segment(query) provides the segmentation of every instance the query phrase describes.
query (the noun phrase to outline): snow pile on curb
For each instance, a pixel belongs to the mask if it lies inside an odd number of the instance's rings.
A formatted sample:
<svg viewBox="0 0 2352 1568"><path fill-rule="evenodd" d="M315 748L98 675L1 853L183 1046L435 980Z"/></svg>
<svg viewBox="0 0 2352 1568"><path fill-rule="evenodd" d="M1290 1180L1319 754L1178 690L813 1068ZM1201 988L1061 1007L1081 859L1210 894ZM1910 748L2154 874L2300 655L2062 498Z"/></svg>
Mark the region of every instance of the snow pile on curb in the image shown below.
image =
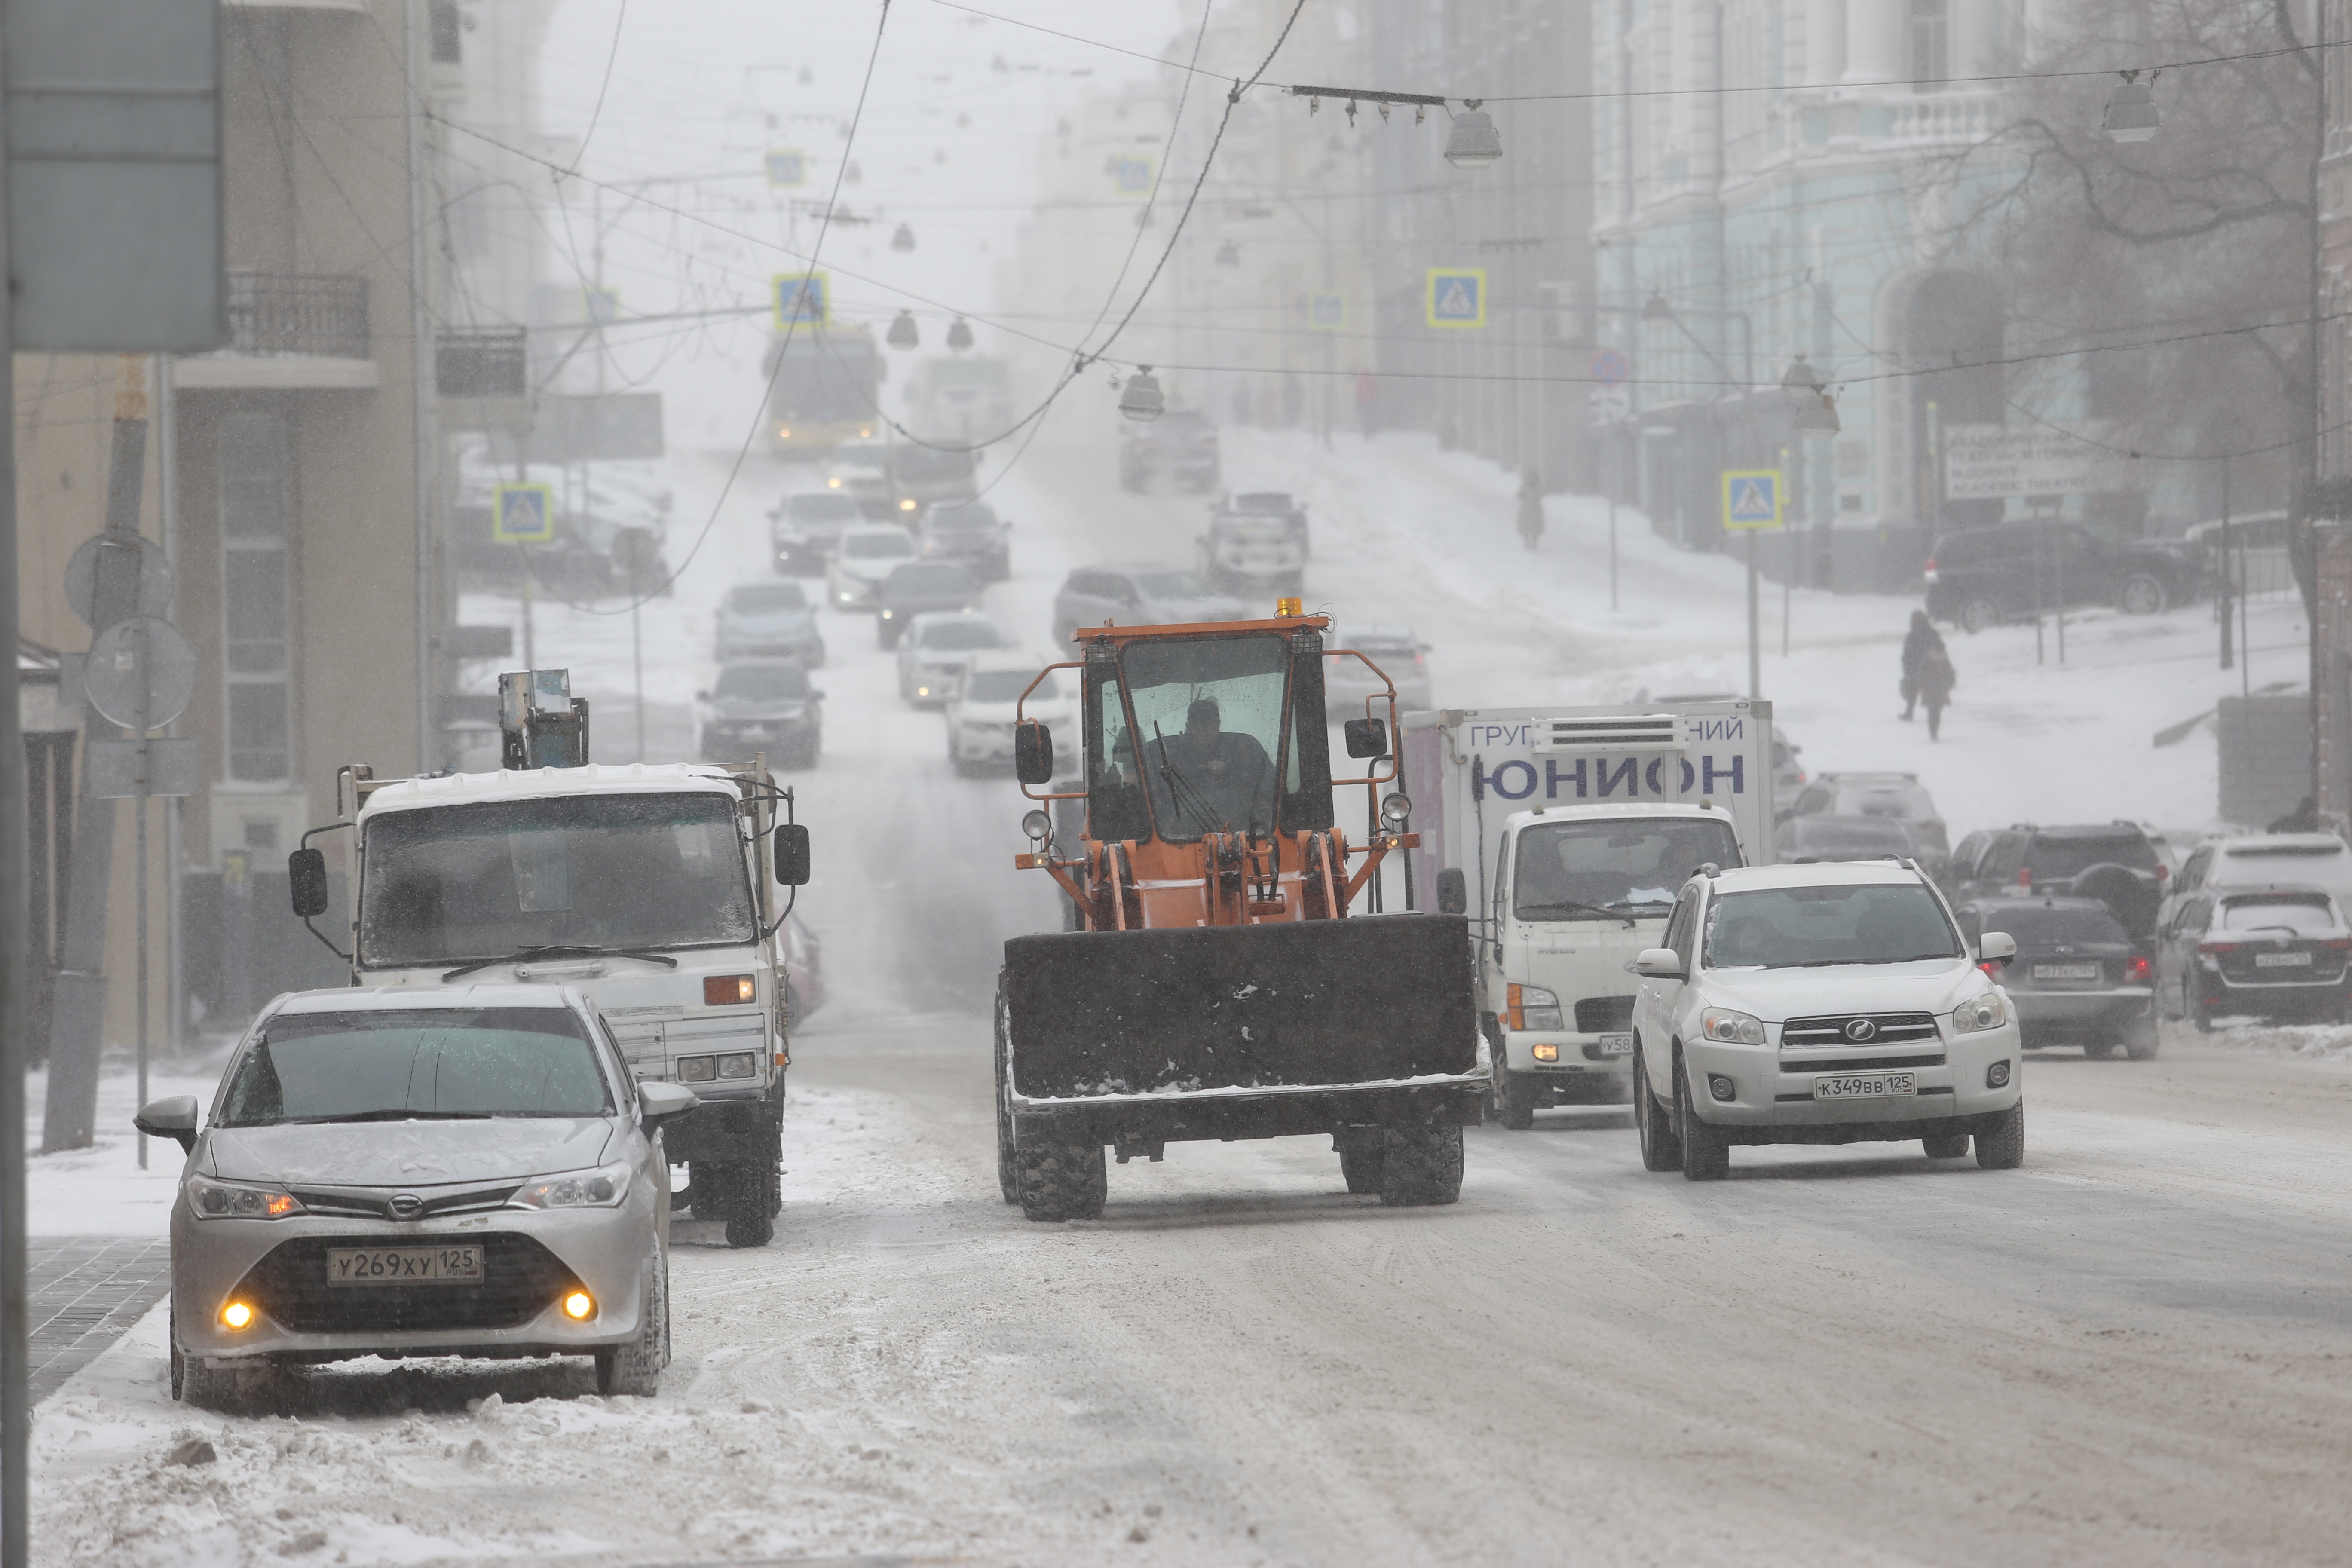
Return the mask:
<svg viewBox="0 0 2352 1568"><path fill-rule="evenodd" d="M2303 1025L2299 1026L2247 1026L2219 1029L2204 1043L2221 1050L2252 1055L2284 1056L2309 1061L2352 1066L2352 1025Z"/></svg>

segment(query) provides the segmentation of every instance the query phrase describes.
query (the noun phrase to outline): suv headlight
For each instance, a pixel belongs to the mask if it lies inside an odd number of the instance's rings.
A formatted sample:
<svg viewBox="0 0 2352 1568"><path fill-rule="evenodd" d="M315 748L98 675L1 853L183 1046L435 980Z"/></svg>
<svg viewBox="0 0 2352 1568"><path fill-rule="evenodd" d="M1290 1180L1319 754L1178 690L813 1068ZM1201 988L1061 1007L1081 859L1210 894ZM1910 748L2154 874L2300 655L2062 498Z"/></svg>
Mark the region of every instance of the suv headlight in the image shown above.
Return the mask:
<svg viewBox="0 0 2352 1568"><path fill-rule="evenodd" d="M268 1220L301 1215L307 1212L300 1201L286 1190L271 1186L223 1183L200 1175L191 1175L184 1185L193 1213L200 1219L230 1217Z"/></svg>
<svg viewBox="0 0 2352 1568"><path fill-rule="evenodd" d="M1956 1006L1951 1016L1954 1034L1969 1034L2000 1027L2010 1020L2008 1003L1999 992L1988 992Z"/></svg>
<svg viewBox="0 0 2352 1568"><path fill-rule="evenodd" d="M1764 1023L1754 1016L1730 1009L1708 1007L1701 1014L1701 1026L1704 1037L1710 1041L1759 1046L1768 1043Z"/></svg>
<svg viewBox="0 0 2352 1568"><path fill-rule="evenodd" d="M509 1201L509 1206L534 1209L546 1209L593 1206L617 1206L625 1200L631 1185L632 1167L625 1160L597 1168L535 1178L526 1183Z"/></svg>

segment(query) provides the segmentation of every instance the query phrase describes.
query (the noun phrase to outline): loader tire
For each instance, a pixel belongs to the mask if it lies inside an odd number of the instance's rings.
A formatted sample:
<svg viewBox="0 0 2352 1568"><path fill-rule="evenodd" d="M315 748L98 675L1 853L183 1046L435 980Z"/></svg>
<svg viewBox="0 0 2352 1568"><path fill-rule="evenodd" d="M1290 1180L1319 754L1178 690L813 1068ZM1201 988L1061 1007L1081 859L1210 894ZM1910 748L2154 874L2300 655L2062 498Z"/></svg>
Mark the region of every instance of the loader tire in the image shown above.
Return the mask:
<svg viewBox="0 0 2352 1568"><path fill-rule="evenodd" d="M1515 1072L1498 1065L1493 1069L1490 1100L1496 1120L1507 1130L1528 1130L1532 1128L1535 1110L1540 1089L1532 1075Z"/></svg>
<svg viewBox="0 0 2352 1568"><path fill-rule="evenodd" d="M994 1016L994 1070L998 1175L1003 1201L1008 1205L1021 1202L1015 1151L1014 1126L1009 1106L1009 1008L1001 974Z"/></svg>
<svg viewBox="0 0 2352 1568"><path fill-rule="evenodd" d="M1381 1193L1386 1159L1384 1131L1374 1128L1349 1128L1337 1131L1333 1135L1333 1145L1339 1157L1342 1177L1349 1194L1369 1194Z"/></svg>
<svg viewBox="0 0 2352 1568"><path fill-rule="evenodd" d="M1454 1204L1458 1198L1464 1170L1462 1131L1457 1124L1388 1128L1384 1132L1380 1192L1383 1206L1430 1206Z"/></svg>
<svg viewBox="0 0 2352 1568"><path fill-rule="evenodd" d="M1107 1165L1104 1147L1029 1138L1015 1144L1015 1161L1019 1199L1024 1218L1034 1223L1099 1218L1107 1197Z"/></svg>

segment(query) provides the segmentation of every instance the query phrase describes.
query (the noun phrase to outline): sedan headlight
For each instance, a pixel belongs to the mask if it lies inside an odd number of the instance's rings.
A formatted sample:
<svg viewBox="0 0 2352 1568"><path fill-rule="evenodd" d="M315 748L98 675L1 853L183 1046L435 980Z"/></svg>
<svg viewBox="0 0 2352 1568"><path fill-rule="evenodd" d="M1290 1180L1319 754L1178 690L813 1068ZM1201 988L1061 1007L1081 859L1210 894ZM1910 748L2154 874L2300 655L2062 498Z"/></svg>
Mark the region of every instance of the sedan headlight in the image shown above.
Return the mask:
<svg viewBox="0 0 2352 1568"><path fill-rule="evenodd" d="M1988 992L1958 1005L1952 1014L1952 1026L1955 1034L1969 1034L1999 1027L2007 1023L2010 1017L2008 1004L1999 992Z"/></svg>
<svg viewBox="0 0 2352 1568"><path fill-rule="evenodd" d="M201 1219L231 1217L251 1219L274 1219L306 1214L305 1206L292 1194L278 1187L222 1183L196 1174L186 1179L184 1189L193 1213Z"/></svg>
<svg viewBox="0 0 2352 1568"><path fill-rule="evenodd" d="M536 1178L527 1183L509 1200L509 1206L533 1209L547 1209L593 1206L617 1207L628 1195L633 1170L625 1160L596 1168Z"/></svg>
<svg viewBox="0 0 2352 1568"><path fill-rule="evenodd" d="M1708 1007L1701 1015L1702 1034L1710 1041L1761 1046L1767 1043L1765 1026L1761 1020L1748 1014L1725 1008Z"/></svg>

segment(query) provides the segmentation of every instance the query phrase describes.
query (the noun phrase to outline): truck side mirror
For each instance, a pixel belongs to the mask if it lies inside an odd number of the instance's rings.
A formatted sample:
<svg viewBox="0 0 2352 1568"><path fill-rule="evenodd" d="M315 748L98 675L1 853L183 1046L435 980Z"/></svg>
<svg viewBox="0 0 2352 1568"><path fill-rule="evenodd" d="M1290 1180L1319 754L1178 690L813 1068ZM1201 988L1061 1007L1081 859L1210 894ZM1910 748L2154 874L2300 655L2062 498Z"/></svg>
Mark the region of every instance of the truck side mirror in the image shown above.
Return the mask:
<svg viewBox="0 0 2352 1568"><path fill-rule="evenodd" d="M773 860L775 879L782 885L796 888L806 884L810 876L811 840L807 826L794 823L779 824L774 830Z"/></svg>
<svg viewBox="0 0 2352 1568"><path fill-rule="evenodd" d="M197 1131L199 1112L198 1102L194 1096L181 1095L154 1100L142 1108L134 1118L134 1128L144 1136L172 1139L179 1143L184 1152L192 1152Z"/></svg>
<svg viewBox="0 0 2352 1568"><path fill-rule="evenodd" d="M302 847L290 853L288 861L290 900L293 912L297 917L308 919L325 913L329 904L329 888L324 854L320 849Z"/></svg>
<svg viewBox="0 0 2352 1568"><path fill-rule="evenodd" d="M1017 725L1013 735L1015 772L1020 784L1030 786L1049 784L1055 771L1051 731L1039 720L1024 720Z"/></svg>
<svg viewBox="0 0 2352 1568"><path fill-rule="evenodd" d="M1466 880L1465 871L1458 868L1448 868L1438 870L1435 883L1438 911L1444 914L1455 915L1467 913Z"/></svg>
<svg viewBox="0 0 2352 1568"><path fill-rule="evenodd" d="M1349 757L1355 759L1381 759L1389 754L1386 721L1368 718L1345 721L1343 727L1347 752Z"/></svg>

